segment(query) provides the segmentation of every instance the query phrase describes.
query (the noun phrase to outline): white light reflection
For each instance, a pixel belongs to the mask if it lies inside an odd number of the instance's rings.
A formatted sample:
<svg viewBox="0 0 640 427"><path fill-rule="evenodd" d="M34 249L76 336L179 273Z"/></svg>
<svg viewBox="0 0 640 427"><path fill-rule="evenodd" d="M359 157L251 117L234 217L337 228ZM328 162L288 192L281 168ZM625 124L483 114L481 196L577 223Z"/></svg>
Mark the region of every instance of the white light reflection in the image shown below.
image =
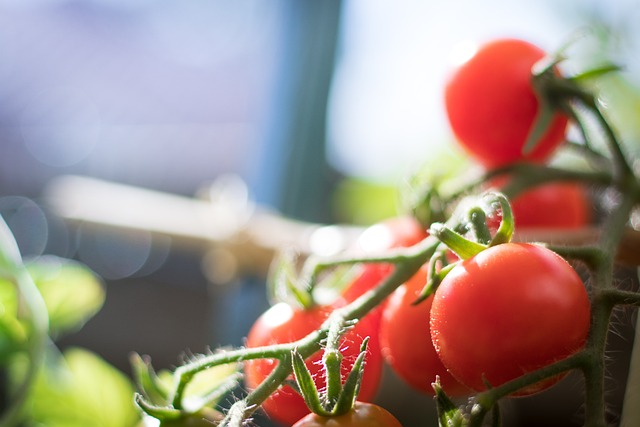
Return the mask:
<svg viewBox="0 0 640 427"><path fill-rule="evenodd" d="M4 219L13 234L22 255L25 256L38 256L43 254L47 245L49 233L49 229L46 217L44 211L32 200L24 197L12 196L9 196L0 198L0 214Z"/></svg>
<svg viewBox="0 0 640 427"><path fill-rule="evenodd" d="M380 252L387 249L392 245L394 238L389 227L383 224L377 224L368 228L362 233L357 242L360 250L364 251L366 253L373 253Z"/></svg>
<svg viewBox="0 0 640 427"><path fill-rule="evenodd" d="M449 55L449 62L452 67L459 66L466 62L477 52L478 48L478 44L472 40L463 40L453 45L451 51Z"/></svg>
<svg viewBox="0 0 640 427"><path fill-rule="evenodd" d="M107 279L120 279L129 277L140 271L150 257L152 248L152 237L150 232L127 230L111 230L107 233L101 233L95 229L88 227L79 230L79 242L78 253L80 260L96 271L101 276Z"/></svg>
<svg viewBox="0 0 640 427"><path fill-rule="evenodd" d="M309 243L312 254L313 253L320 256L329 256L334 255L345 249L346 245L345 237L338 226L325 226L315 230L311 235L309 239Z"/></svg>
<svg viewBox="0 0 640 427"><path fill-rule="evenodd" d="M280 326L285 323L289 321L293 315L293 308L289 305L285 303L277 303L266 311L262 316L262 321L266 327L270 328L274 328Z"/></svg>

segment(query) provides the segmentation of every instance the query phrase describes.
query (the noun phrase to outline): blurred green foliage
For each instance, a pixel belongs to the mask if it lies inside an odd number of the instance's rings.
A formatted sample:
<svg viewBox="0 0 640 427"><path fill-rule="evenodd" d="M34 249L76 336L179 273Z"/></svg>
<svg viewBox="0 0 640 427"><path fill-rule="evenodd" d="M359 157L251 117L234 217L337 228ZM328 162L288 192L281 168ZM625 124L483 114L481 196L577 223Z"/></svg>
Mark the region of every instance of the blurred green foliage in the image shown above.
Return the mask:
<svg viewBox="0 0 640 427"><path fill-rule="evenodd" d="M61 353L54 343L55 339L79 329L102 308L105 298L105 288L99 277L89 268L78 262L52 256L42 256L20 264L15 260L3 264L0 270L0 365L8 380L1 385L5 388L2 394L8 397L4 409L9 413L17 410L20 415L18 425L25 426L68 427L133 427L140 421L140 415L134 405L132 397L134 392L132 381L97 355L85 349L73 348ZM46 308L49 320L44 355L34 354L32 342L40 339L32 321L33 314L25 304L25 298L18 283L21 271L25 271L33 282ZM14 248L13 237L4 232L0 239L0 251ZM16 418L11 416L7 422L14 426ZM35 377L31 377L29 372L36 372Z"/></svg>
<svg viewBox="0 0 640 427"><path fill-rule="evenodd" d="M133 398L134 388L129 378L92 352L79 348L70 348L60 355L51 350L47 362L37 378L27 404L27 425L34 426L61 427L130 427L136 425L140 416L134 405Z"/></svg>

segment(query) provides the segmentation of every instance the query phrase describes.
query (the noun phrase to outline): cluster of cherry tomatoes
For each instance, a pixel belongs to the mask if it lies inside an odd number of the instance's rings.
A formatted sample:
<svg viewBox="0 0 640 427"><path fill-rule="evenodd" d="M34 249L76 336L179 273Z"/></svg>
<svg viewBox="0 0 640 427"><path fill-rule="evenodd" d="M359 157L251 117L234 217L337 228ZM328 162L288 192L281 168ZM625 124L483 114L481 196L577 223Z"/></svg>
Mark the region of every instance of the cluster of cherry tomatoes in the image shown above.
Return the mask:
<svg viewBox="0 0 640 427"><path fill-rule="evenodd" d="M367 402L375 399L384 362L390 365L396 374L419 392L433 393L432 383L438 378L442 389L450 396L465 396L503 383L567 357L579 350L586 341L590 324L590 303L585 286L575 271L563 258L546 248L531 244L504 243L493 246L457 263L440 284L434 295L415 305L430 272L426 265L391 295L384 303L364 317L344 334L341 343L343 374L348 372L359 353L362 340L369 337L366 361L357 403L348 414L333 418L332 425L349 426L401 425L387 411ZM445 91L445 103L451 127L456 137L472 158L488 170L518 162L545 162L564 140L568 119L559 113L554 116L547 130L532 150L523 153L523 148L540 109L540 101L531 85L531 71L534 64L546 55L542 50L522 40L504 39L488 43L452 74ZM332 304L302 309L279 302L256 321L247 338L248 348L297 341L319 327L334 309L349 303L379 284L392 271L392 264L364 264L357 277ZM585 226L590 219L586 193L577 183L553 183L520 194L512 203L516 227L547 227L573 228ZM289 385L283 385L262 404L262 409L273 419L285 425L304 427L329 425L323 417L310 413L303 398ZM385 229L390 238L383 249L411 246L427 237L428 232L412 217L397 217L373 227ZM269 359L245 361L245 378L248 389L257 388L275 367L276 361ZM319 389L325 386L321 350L305 361ZM556 377L534 384L517 392L524 396L548 387L560 379Z"/></svg>

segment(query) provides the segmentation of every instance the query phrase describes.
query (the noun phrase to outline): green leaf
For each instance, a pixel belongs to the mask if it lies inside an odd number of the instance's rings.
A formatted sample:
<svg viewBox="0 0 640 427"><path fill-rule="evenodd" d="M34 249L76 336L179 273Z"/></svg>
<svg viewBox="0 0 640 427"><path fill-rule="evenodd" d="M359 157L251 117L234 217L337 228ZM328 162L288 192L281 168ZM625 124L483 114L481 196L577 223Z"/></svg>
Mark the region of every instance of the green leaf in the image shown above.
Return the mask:
<svg viewBox="0 0 640 427"><path fill-rule="evenodd" d="M196 412L207 406L214 406L227 392L232 390L238 384L241 377L240 372L241 364L231 363L229 364L219 365L197 372L187 386L184 393L183 404L184 409L190 412Z"/></svg>
<svg viewBox="0 0 640 427"><path fill-rule="evenodd" d="M619 65L611 63L607 63L600 66L592 68L574 75L570 79L578 83L582 83L586 81L598 78L604 75L623 70Z"/></svg>
<svg viewBox="0 0 640 427"><path fill-rule="evenodd" d="M33 423L49 427L131 427L137 424L140 417L133 401L134 387L127 377L95 354L79 348L71 348L64 353L62 358L50 360L40 374L30 397L30 408L29 417Z"/></svg>
<svg viewBox="0 0 640 427"><path fill-rule="evenodd" d="M150 417L162 422L169 421L174 421L179 420L183 415L181 411L170 407L162 406L158 406L153 404L145 399L146 398L137 392L135 395L135 403L141 408L144 413Z"/></svg>
<svg viewBox="0 0 640 427"><path fill-rule="evenodd" d="M105 295L104 287L98 276L87 267L78 262L53 256L43 256L28 263L27 268L43 297L49 313L50 332L53 337L77 330L88 320L98 312L104 303Z"/></svg>
<svg viewBox="0 0 640 427"><path fill-rule="evenodd" d="M306 289L299 283L297 271L298 254L294 251L286 250L278 254L272 262L267 279L267 293L269 301L273 305L279 302L283 302L302 307L308 307L314 304L310 290Z"/></svg>
<svg viewBox="0 0 640 427"><path fill-rule="evenodd" d="M337 296L341 295L344 291L362 272L361 265L350 265L346 264L333 267L319 276L315 284L312 295L315 302L320 304L334 302ZM307 280L309 276L303 269L302 280ZM308 264L313 266L313 263Z"/></svg>
<svg viewBox="0 0 640 427"><path fill-rule="evenodd" d="M549 128L554 118L556 110L545 100L541 98L539 111L531 130L528 135L522 150L522 153L526 155L530 154L541 140L545 133Z"/></svg>
<svg viewBox="0 0 640 427"><path fill-rule="evenodd" d="M292 365L295 378L305 402L307 406L312 412L325 416L332 415L323 406L321 402L318 390L308 369L305 364L304 360L300 354L295 350L291 353L292 359Z"/></svg>
<svg viewBox="0 0 640 427"><path fill-rule="evenodd" d="M144 398L154 405L166 405L169 401L169 387L160 380L150 362L150 357L143 357L134 352L130 357L130 363L132 367L133 374L138 390Z"/></svg>

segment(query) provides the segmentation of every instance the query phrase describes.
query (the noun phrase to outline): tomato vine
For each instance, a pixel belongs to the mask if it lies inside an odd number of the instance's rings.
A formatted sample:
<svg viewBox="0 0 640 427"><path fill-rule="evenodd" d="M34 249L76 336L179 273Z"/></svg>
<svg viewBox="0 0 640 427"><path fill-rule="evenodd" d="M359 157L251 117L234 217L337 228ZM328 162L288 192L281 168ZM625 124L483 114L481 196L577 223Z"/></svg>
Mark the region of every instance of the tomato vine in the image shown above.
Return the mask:
<svg viewBox="0 0 640 427"><path fill-rule="evenodd" d="M325 276L342 267L365 263L394 265L392 269L375 285L345 305L336 305L326 319L316 329L296 341L234 349L220 349L175 369L173 387L165 391L156 386L150 364L142 368L146 380L136 398L139 405L147 414L157 418L186 416L204 408L186 406L186 388L197 374L213 367L270 358L274 364L264 379L222 414L217 425L240 427L283 385L296 385L291 378L308 378L303 364L297 363L322 350L326 351L322 363L327 376L326 392L310 384L314 381L299 380L297 385L307 402L314 402L315 410L323 416L344 415L344 408L336 412L341 386L340 340L358 321L381 305L397 289L427 266L429 275L419 300L427 298L460 262L451 255L450 249L465 260L496 245L506 245L511 241L514 223L507 197L512 197L541 184L564 181L587 183L615 195L595 241L577 245L541 244L570 260L583 263L589 270L590 327L585 345L556 361L499 384L492 385L470 397L469 404L462 407L455 406L435 380L434 388L441 424L481 426L489 414L498 417L498 403L501 399L572 370L582 371L585 381L585 426L601 427L606 425L604 380L605 376L605 347L612 311L618 305L640 306L640 295L635 292L617 289L614 282L616 255L620 243L625 237L629 217L640 201L640 182L615 131L609 123L596 96L585 88L578 77L563 77L556 71L561 58L551 56L536 64L528 81L537 95L537 116L527 117L527 129L534 123L530 134L544 134L537 126L548 126L548 118L556 114L566 117L577 126L583 139L580 143L566 143L565 148L575 150L595 167L589 170L577 170L544 163L536 154L536 163L529 163L526 157L485 163L496 166L446 194L434 185L420 197L412 197L416 202L413 211L429 230L431 234L409 247L394 247L377 254L341 254L329 257L311 257L306 260L297 277L291 278L291 264L284 280L303 307L313 310L313 293ZM503 193L490 193L474 196L484 184L502 175L510 179ZM608 153L601 153L592 146L593 132L587 121L595 124L604 137ZM520 129L519 152L533 149L525 132ZM497 212L501 215L498 230L491 230L486 220ZM459 91L456 96L464 98L466 94ZM449 218L441 223L432 220ZM617 67L606 67L608 73ZM523 76L518 76L519 86Z"/></svg>

